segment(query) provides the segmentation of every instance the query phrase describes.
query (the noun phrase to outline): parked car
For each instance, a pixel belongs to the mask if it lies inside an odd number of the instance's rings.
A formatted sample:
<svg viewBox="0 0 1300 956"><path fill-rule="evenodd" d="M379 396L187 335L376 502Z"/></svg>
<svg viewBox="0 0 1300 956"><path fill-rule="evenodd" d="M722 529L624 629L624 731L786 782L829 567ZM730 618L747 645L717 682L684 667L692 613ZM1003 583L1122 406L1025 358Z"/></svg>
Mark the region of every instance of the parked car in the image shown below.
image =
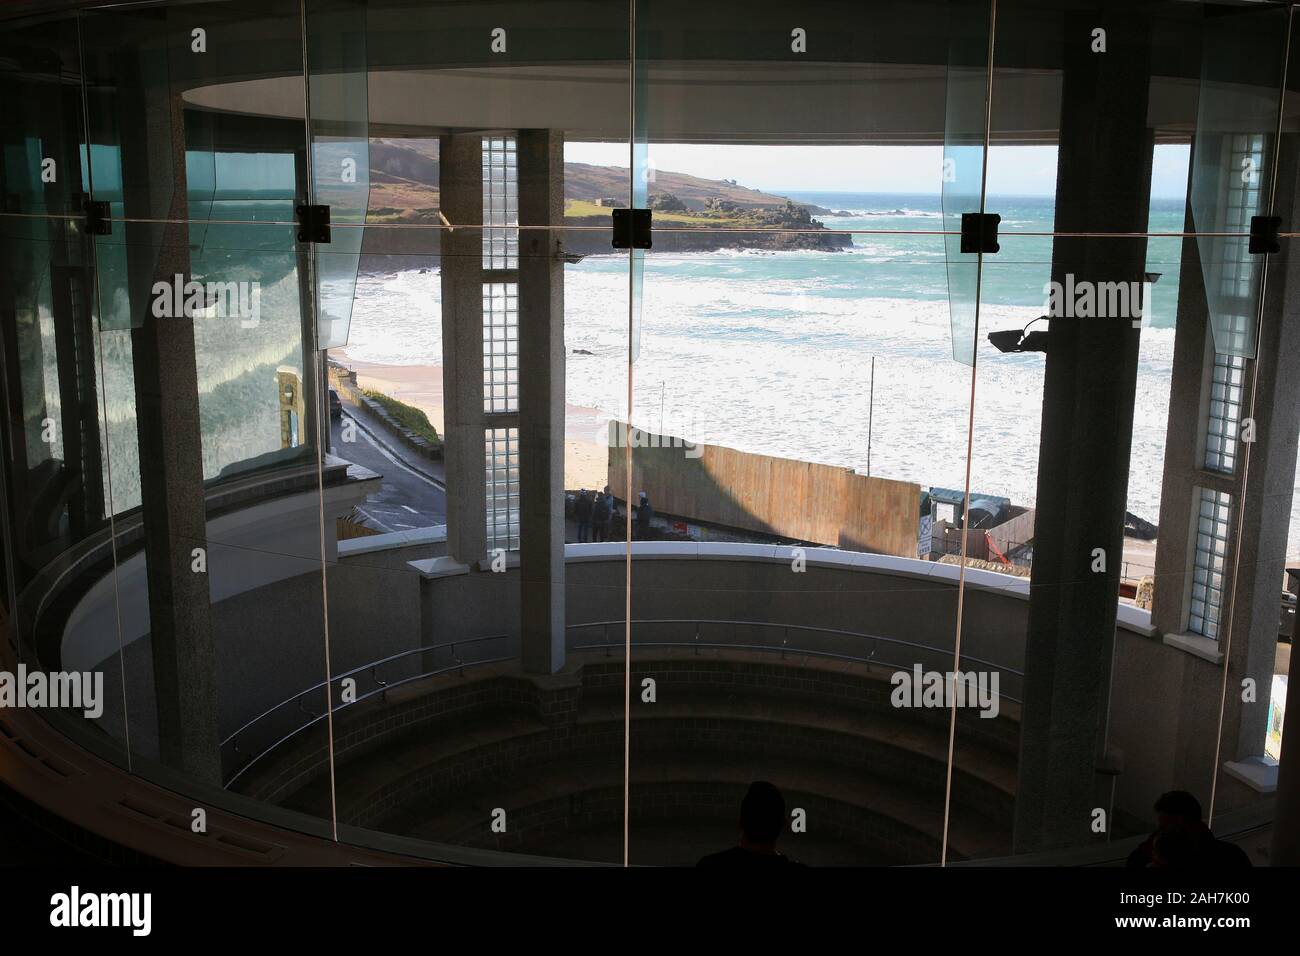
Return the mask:
<svg viewBox="0 0 1300 956"><path fill-rule="evenodd" d="M332 420L341 419L343 410L340 397L334 387L328 388L329 400L329 413Z"/></svg>

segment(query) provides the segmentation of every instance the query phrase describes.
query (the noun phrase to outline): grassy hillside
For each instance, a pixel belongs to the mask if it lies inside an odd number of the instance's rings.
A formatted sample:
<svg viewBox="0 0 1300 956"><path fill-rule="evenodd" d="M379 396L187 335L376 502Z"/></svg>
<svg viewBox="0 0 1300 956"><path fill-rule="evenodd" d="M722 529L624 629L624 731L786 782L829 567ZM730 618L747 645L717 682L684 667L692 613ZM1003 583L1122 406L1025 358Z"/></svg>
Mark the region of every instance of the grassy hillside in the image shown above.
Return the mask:
<svg viewBox="0 0 1300 956"><path fill-rule="evenodd" d="M662 231L654 240L655 251L705 251L728 248L801 249L837 250L852 246L848 235L829 232L811 216L827 211L793 202L788 198L748 188L729 180L710 180L688 174L657 170L649 189L649 200L657 225L677 228ZM438 140L374 139L370 143L370 189L367 221L376 224L442 224L440 212ZM603 227L608 223L612 206L625 204L630 191L628 168L565 163L565 224L602 229L574 230L564 238L565 254L581 256L611 252L610 237ZM423 230L375 230L366 236L365 247L372 269L402 268L414 260L405 257L435 255L437 236L419 235Z"/></svg>
<svg viewBox="0 0 1300 956"><path fill-rule="evenodd" d="M371 182L368 222L438 222L439 180L438 144L436 140L373 139L370 148ZM656 220L662 222L696 223L702 220L691 213L703 212L710 200L733 205L738 209L706 217L713 225L760 225L743 214L748 210L781 210L790 201L785 197L766 193L723 180L711 180L687 174L658 170L648 192L651 200L668 195L676 196L685 208L676 212L656 210ZM627 167L604 167L581 163L565 163L566 217L608 216L609 208L596 205L599 200L608 198L626 202L629 192Z"/></svg>
<svg viewBox="0 0 1300 956"><path fill-rule="evenodd" d="M716 226L737 227L749 225L756 226L752 217L741 214L726 214L706 215L702 212L668 212L656 210L654 216L655 223L688 225L711 224ZM612 207L601 207L588 200L567 199L565 207L565 219L571 219L598 216L609 217Z"/></svg>
<svg viewBox="0 0 1300 956"><path fill-rule="evenodd" d="M701 210L710 198L729 202L745 208L782 207L789 200L785 197L764 193L726 180L710 180L688 174L661 170L656 170L649 189L650 200L668 193L679 198L691 210ZM580 163L565 163L565 185L566 199L570 201L586 200L593 201L604 197L617 198L626 201L629 194L629 172L627 167L603 167Z"/></svg>

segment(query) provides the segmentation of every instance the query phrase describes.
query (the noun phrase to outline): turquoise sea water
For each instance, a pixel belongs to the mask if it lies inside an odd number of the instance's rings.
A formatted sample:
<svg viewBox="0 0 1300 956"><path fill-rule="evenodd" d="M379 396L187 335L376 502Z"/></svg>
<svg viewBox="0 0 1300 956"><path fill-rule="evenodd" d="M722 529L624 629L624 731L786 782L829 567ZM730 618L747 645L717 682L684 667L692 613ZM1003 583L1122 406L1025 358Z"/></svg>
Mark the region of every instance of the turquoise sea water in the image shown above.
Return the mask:
<svg viewBox="0 0 1300 956"><path fill-rule="evenodd" d="M954 361L945 246L941 213L937 195L798 193L792 197L850 215L817 217L829 228L854 231L852 248L835 252L740 250L694 253L650 252L635 292L625 255L593 256L566 268L567 401L618 417L626 415L627 302L635 293L641 313L640 352L634 367L632 420L642 427L755 452L852 467L871 474L942 487L963 486L972 391L971 366ZM1044 313L1052 240L1023 233L1051 231L1054 213L1051 198L990 197L987 208L1002 215L1001 252L986 259L982 287L975 398L972 489L1032 506L1036 495L1043 355L1003 355L987 344L987 331L1022 326ZM1147 270L1158 274L1142 335L1129 486L1129 511L1157 523L1167 421L1181 238L1147 239ZM347 352L360 360L425 365L442 354L436 306L440 290L436 271L362 277ZM1154 233L1182 231L1183 200L1153 200L1149 230ZM1300 511L1291 510L1292 549L1300 542Z"/></svg>

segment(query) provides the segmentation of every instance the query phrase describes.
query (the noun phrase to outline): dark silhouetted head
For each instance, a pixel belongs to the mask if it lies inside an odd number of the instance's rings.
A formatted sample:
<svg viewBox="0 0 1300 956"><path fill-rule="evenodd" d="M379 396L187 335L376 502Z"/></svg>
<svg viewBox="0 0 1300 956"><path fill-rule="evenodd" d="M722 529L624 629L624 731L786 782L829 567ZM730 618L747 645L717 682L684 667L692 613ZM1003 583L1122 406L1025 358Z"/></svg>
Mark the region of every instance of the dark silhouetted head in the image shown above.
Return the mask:
<svg viewBox="0 0 1300 956"><path fill-rule="evenodd" d="M1152 865L1157 867L1179 869L1189 868L1195 864L1197 844L1196 837L1182 831L1157 833L1152 845Z"/></svg>
<svg viewBox="0 0 1300 956"><path fill-rule="evenodd" d="M1157 818L1157 830L1165 833L1194 831L1202 826L1202 808L1196 798L1190 792L1178 790L1164 793L1159 797L1154 806Z"/></svg>
<svg viewBox="0 0 1300 956"><path fill-rule="evenodd" d="M741 829L746 842L758 846L771 846L775 843L785 824L786 804L780 792L772 783L765 781L755 781L750 785L741 805Z"/></svg>

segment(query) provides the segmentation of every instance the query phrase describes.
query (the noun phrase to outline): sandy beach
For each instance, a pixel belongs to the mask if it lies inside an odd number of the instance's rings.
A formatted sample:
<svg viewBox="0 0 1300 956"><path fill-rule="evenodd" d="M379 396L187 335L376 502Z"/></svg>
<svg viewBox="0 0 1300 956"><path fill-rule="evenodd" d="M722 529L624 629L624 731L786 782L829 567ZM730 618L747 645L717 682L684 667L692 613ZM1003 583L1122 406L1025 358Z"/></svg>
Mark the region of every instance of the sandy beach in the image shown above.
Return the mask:
<svg viewBox="0 0 1300 956"><path fill-rule="evenodd" d="M441 365L396 365L372 363L351 358L344 349L330 349L331 358L355 370L360 387L379 391L423 411L441 435L445 429L443 382ZM566 405L565 440L565 489L602 488L607 482L607 450L596 441L609 419L593 408Z"/></svg>

